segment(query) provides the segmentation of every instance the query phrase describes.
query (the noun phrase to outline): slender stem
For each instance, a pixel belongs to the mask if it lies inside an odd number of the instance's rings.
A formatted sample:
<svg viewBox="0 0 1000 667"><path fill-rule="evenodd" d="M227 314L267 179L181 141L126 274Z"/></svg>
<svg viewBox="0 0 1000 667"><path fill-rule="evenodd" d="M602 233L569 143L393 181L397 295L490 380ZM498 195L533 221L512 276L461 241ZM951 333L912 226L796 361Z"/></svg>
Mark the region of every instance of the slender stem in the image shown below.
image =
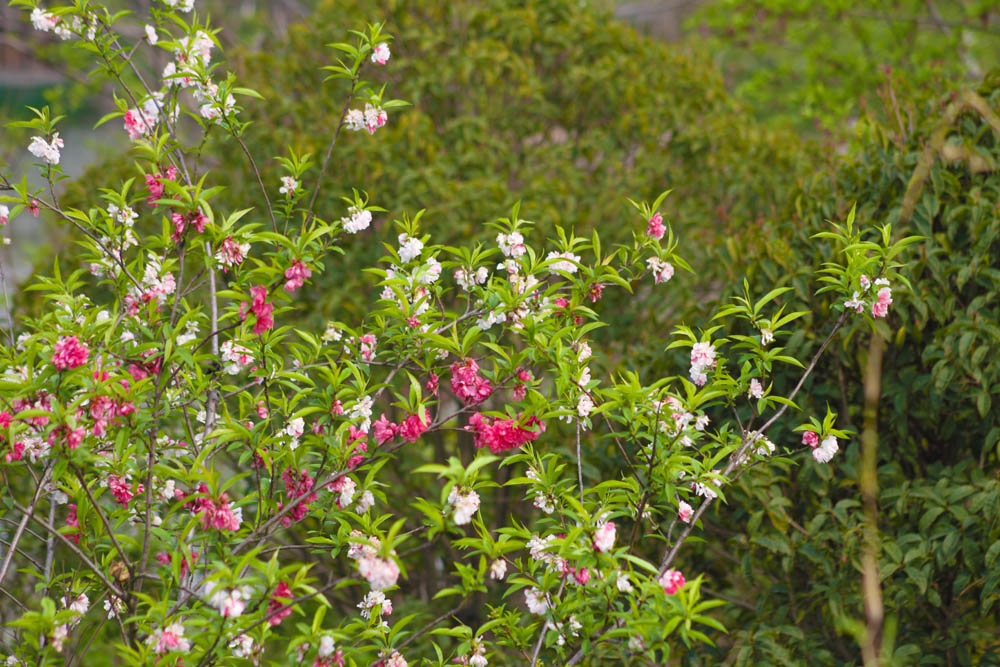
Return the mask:
<svg viewBox="0 0 1000 667"><path fill-rule="evenodd" d="M580 419L577 419L576 426L576 450L577 464L578 480L580 500L581 506L584 501L584 490L582 466L581 439L581 428Z"/></svg>
<svg viewBox="0 0 1000 667"><path fill-rule="evenodd" d="M54 558L55 545L53 533L51 533L47 536L46 545L46 554L43 575L44 573L45 588L43 594L47 595L49 586ZM54 526L55 520L55 514L56 504L50 497L49 502L49 510L48 519L50 524Z"/></svg>
<svg viewBox="0 0 1000 667"><path fill-rule="evenodd" d="M134 577L135 573L133 567L124 550L118 541L114 531L106 515L100 508L96 500L92 494L81 472L74 467L74 471L92 506L100 519L112 542L116 550L122 559L132 577ZM50 517L50 522L54 521L54 517Z"/></svg>
<svg viewBox="0 0 1000 667"><path fill-rule="evenodd" d="M449 617L458 612L467 602L469 598L465 598L456 606L450 610L440 615L425 626L410 636L395 648L402 649L416 640L444 621Z"/></svg>
<svg viewBox="0 0 1000 667"><path fill-rule="evenodd" d="M7 572L14 554L17 550L17 546L25 530L31 514L34 510L40 497L42 489L48 481L48 477L51 470L51 463L45 470L44 474L36 489L29 506L30 511L24 513L23 517L17 528L11 541L11 545L0 568L0 584L2 584Z"/></svg>
<svg viewBox="0 0 1000 667"><path fill-rule="evenodd" d="M67 547L87 566L108 589L120 598L124 599L125 595L120 588L111 582L94 562L76 545L51 524L40 518L34 515L34 510L23 507L14 500L12 505L19 511L23 512Z"/></svg>
<svg viewBox="0 0 1000 667"><path fill-rule="evenodd" d="M316 183L314 187L305 219L306 225L310 222L313 216L314 208L321 186L325 176L332 153L342 130L349 107L352 102L354 97L355 87L357 84L359 71L351 81L351 91L342 109L338 125L333 138L327 149Z"/></svg>

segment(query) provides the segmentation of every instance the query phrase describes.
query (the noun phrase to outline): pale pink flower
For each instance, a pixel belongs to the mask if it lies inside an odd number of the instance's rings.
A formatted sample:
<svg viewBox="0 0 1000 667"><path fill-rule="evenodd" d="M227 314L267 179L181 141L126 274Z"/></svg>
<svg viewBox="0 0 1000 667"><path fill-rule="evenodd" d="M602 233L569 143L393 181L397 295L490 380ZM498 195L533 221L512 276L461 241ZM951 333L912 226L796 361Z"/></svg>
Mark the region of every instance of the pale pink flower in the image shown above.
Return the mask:
<svg viewBox="0 0 1000 667"><path fill-rule="evenodd" d="M764 389L761 383L757 378L753 378L750 383L749 388L748 397L751 398L761 399L764 395Z"/></svg>
<svg viewBox="0 0 1000 667"><path fill-rule="evenodd" d="M684 576L679 570L669 569L658 579L658 583L663 587L665 592L669 595L674 595L685 585L686 581Z"/></svg>
<svg viewBox="0 0 1000 667"><path fill-rule="evenodd" d="M506 574L507 568L507 562L502 558L498 558L491 563L490 570L490 577L495 580L502 580Z"/></svg>
<svg viewBox="0 0 1000 667"><path fill-rule="evenodd" d="M287 195L288 197L292 197L298 188L300 184L294 177L288 176L284 176L280 178L282 185L279 189L279 193Z"/></svg>
<svg viewBox="0 0 1000 667"><path fill-rule="evenodd" d="M616 537L616 525L612 522L605 522L596 532L594 538L594 548L598 551L606 553L613 548Z"/></svg>
<svg viewBox="0 0 1000 667"><path fill-rule="evenodd" d="M678 511L678 518L685 523L690 523L694 513L692 506L683 500L679 502Z"/></svg>
<svg viewBox="0 0 1000 667"><path fill-rule="evenodd" d="M865 301L858 299L859 293L855 291L851 299L843 303L846 308L854 309L858 313L862 313L866 305Z"/></svg>
<svg viewBox="0 0 1000 667"><path fill-rule="evenodd" d="M668 281L674 276L674 267L670 264L657 257L652 257L647 260L647 265L654 278L654 284L660 284Z"/></svg>
<svg viewBox="0 0 1000 667"><path fill-rule="evenodd" d="M358 562L359 573L368 581L372 589L380 591L395 585L400 573L398 565L391 558L386 559L374 556L361 558Z"/></svg>
<svg viewBox="0 0 1000 667"><path fill-rule="evenodd" d="M390 58L390 49L386 43L380 43L374 47L371 57L371 61L379 65L385 65Z"/></svg>

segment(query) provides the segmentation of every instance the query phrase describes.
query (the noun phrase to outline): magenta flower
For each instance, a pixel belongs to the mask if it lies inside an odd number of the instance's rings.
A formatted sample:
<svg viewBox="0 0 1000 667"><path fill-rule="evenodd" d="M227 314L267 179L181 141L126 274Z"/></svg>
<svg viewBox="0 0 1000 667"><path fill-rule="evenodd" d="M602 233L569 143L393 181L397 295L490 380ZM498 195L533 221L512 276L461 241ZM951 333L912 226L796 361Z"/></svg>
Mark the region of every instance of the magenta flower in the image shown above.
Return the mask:
<svg viewBox="0 0 1000 667"><path fill-rule="evenodd" d="M61 337L54 346L54 353L51 359L54 366L60 370L65 370L79 367L87 362L89 355L89 350L85 344L79 342L76 336Z"/></svg>

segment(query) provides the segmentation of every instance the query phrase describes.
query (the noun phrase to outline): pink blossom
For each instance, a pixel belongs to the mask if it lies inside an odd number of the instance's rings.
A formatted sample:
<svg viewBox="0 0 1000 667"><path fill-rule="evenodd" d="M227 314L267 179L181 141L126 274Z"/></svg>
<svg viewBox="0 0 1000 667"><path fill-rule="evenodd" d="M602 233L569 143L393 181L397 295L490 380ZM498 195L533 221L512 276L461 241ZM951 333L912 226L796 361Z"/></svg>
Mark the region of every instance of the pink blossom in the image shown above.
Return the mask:
<svg viewBox="0 0 1000 667"><path fill-rule="evenodd" d="M647 260L647 265L654 277L654 284L660 284L668 281L674 276L674 267L669 263L664 261L657 257L652 257Z"/></svg>
<svg viewBox="0 0 1000 667"><path fill-rule="evenodd" d="M872 313L874 317L883 318L887 316L888 308L893 302L891 296L891 291L889 287L881 287L877 293L877 298L872 307Z"/></svg>
<svg viewBox="0 0 1000 667"><path fill-rule="evenodd" d="M690 523L694 513L691 505L684 501L680 501L678 508L678 518L685 523Z"/></svg>
<svg viewBox="0 0 1000 667"><path fill-rule="evenodd" d="M368 581L372 589L380 591L395 585L400 573L399 568L393 559L385 559L374 556L361 558L358 562L359 573Z"/></svg>
<svg viewBox="0 0 1000 667"><path fill-rule="evenodd" d="M381 445L395 437L397 431L400 427L388 420L383 413L374 424L374 436L378 445Z"/></svg>
<svg viewBox="0 0 1000 667"><path fill-rule="evenodd" d="M764 394L764 390L762 385L757 378L753 378L750 383L749 388L748 397L758 399L762 398Z"/></svg>
<svg viewBox="0 0 1000 667"><path fill-rule="evenodd" d="M277 585L268 605L268 618L270 625L275 626L279 625L282 621L292 613L292 608L290 605L286 606L287 602L292 600L294 596L288 583L283 581Z"/></svg>
<svg viewBox="0 0 1000 667"><path fill-rule="evenodd" d="M265 287L261 286L255 286L250 288L250 292L253 300L251 308L256 317L256 320L253 331L254 335L260 335L274 326L273 311L274 305L266 302L267 292Z"/></svg>
<svg viewBox="0 0 1000 667"><path fill-rule="evenodd" d="M184 628L180 623L175 623L163 628L158 628L146 640L147 644L151 646L154 653L163 654L175 651L178 652L186 652L190 650L191 645L190 641L184 637Z"/></svg>
<svg viewBox="0 0 1000 667"><path fill-rule="evenodd" d="M685 578L681 572L677 570L672 569L667 571L658 579L658 583L664 587L665 592L669 595L674 595L684 586L686 582Z"/></svg>
<svg viewBox="0 0 1000 667"><path fill-rule="evenodd" d="M519 419L507 419L497 418L492 422L480 413L476 413L471 417L465 430L470 431L474 434L474 444L476 448L488 447L492 453L497 453L519 448L528 442L534 441L545 429L544 425L537 417L533 416L526 422L525 427L519 426ZM538 430L529 430L535 426Z"/></svg>
<svg viewBox="0 0 1000 667"><path fill-rule="evenodd" d="M596 532L594 538L594 548L598 551L606 553L613 548L616 537L616 525L612 522L605 522Z"/></svg>
<svg viewBox="0 0 1000 667"><path fill-rule="evenodd" d="M814 431L804 431L802 438L802 443L814 448L819 444L819 438L818 434Z"/></svg>
<svg viewBox="0 0 1000 667"><path fill-rule="evenodd" d="M379 43L375 47L371 56L371 61L379 65L385 65L390 58L390 49L386 43Z"/></svg>
<svg viewBox="0 0 1000 667"><path fill-rule="evenodd" d="M68 504L69 512L66 519L66 525L75 528L79 529L79 524L77 514L77 504ZM74 544L79 545L81 535L77 532L72 534L66 534L66 537L72 540Z"/></svg>
<svg viewBox="0 0 1000 667"><path fill-rule="evenodd" d="M377 343L377 338L372 334L365 334L359 338L360 352L362 357L365 362L371 362L375 356Z"/></svg>
<svg viewBox="0 0 1000 667"><path fill-rule="evenodd" d="M648 227L646 233L648 236L659 241L664 236L666 229L662 221L661 213L657 212L648 220Z"/></svg>
<svg viewBox="0 0 1000 667"><path fill-rule="evenodd" d="M108 477L107 484L110 492L115 497L116 501L124 507L128 507L129 502L134 496L132 485L117 475L113 474ZM143 493L144 489L144 485L140 483L136 485L135 493Z"/></svg>
<svg viewBox="0 0 1000 667"><path fill-rule="evenodd" d="M428 381L425 386L428 392L434 396L438 396L438 391L439 379L437 375L432 372Z"/></svg>
<svg viewBox="0 0 1000 667"><path fill-rule="evenodd" d="M224 272L228 271L229 267L236 266L243 262L250 248L250 243L239 244L234 241L232 234L223 241L215 255L216 258L223 267Z"/></svg>
<svg viewBox="0 0 1000 667"><path fill-rule="evenodd" d="M583 567L573 571L571 567L570 570L577 584L582 586L587 584L591 576L587 568Z"/></svg>
<svg viewBox="0 0 1000 667"><path fill-rule="evenodd" d="M290 526L293 522L302 520L308 513L310 503L316 500L316 493L312 491L315 479L304 469L296 473L287 468L282 474L282 479L284 483L287 498L292 501L305 496L304 500L298 502L282 519L282 524L286 527ZM279 503L279 510L283 508L283 503Z"/></svg>
<svg viewBox="0 0 1000 667"><path fill-rule="evenodd" d="M76 336L61 337L54 346L54 353L51 359L54 366L60 370L65 370L75 368L80 366L87 362L89 355L89 350L85 344L79 342Z"/></svg>
<svg viewBox="0 0 1000 667"><path fill-rule="evenodd" d="M605 285L600 283L592 283L589 287L589 296L593 304L594 303L601 299Z"/></svg>
<svg viewBox="0 0 1000 667"><path fill-rule="evenodd" d="M305 280L312 276L312 271L302 262L297 260L285 271L284 275L287 281L284 287L286 291L293 292L304 284Z"/></svg>
<svg viewBox="0 0 1000 667"><path fill-rule="evenodd" d="M407 418L399 427L399 432L405 441L411 443L416 441L427 429L430 423L430 419L425 408L423 418L415 414Z"/></svg>
<svg viewBox="0 0 1000 667"><path fill-rule="evenodd" d="M452 376L451 385L453 393L468 406L480 403L490 396L492 389L490 381L478 375L479 367L475 359L468 359L462 363L455 362L451 367Z"/></svg>

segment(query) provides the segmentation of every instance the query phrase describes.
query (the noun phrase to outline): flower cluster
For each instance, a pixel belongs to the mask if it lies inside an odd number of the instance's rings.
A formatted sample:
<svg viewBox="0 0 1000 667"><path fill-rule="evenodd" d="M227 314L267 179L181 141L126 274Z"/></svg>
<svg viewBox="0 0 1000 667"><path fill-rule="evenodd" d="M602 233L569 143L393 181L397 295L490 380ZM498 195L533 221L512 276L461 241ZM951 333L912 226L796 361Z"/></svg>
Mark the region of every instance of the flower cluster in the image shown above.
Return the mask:
<svg viewBox="0 0 1000 667"><path fill-rule="evenodd" d="M58 165L61 158L60 150L64 147L64 141L59 137L59 133L53 133L51 140L47 141L43 138L38 136L33 137L29 145L28 149L31 154L50 165Z"/></svg>
<svg viewBox="0 0 1000 667"><path fill-rule="evenodd" d="M480 413L476 413L471 417L465 430L472 432L474 436L474 444L476 448L488 447L493 454L520 448L529 442L534 442L545 429L544 423L535 416L530 417L522 426L519 418L512 418L508 419L498 418L491 420Z"/></svg>
<svg viewBox="0 0 1000 667"><path fill-rule="evenodd" d="M461 525L468 524L479 507L480 503L480 497L474 490L460 490L456 487L451 490L448 498L448 502L453 508L453 517L456 524Z"/></svg>
<svg viewBox="0 0 1000 667"><path fill-rule="evenodd" d="M861 292L855 290L851 299L844 302L844 306L860 314L870 305L871 315L876 318L886 318L889 307L893 303L891 290L889 281L884 278L878 278L873 281L863 274L860 278ZM864 299L862 294L869 294L871 300ZM870 291L874 291L874 296L870 295Z"/></svg>

